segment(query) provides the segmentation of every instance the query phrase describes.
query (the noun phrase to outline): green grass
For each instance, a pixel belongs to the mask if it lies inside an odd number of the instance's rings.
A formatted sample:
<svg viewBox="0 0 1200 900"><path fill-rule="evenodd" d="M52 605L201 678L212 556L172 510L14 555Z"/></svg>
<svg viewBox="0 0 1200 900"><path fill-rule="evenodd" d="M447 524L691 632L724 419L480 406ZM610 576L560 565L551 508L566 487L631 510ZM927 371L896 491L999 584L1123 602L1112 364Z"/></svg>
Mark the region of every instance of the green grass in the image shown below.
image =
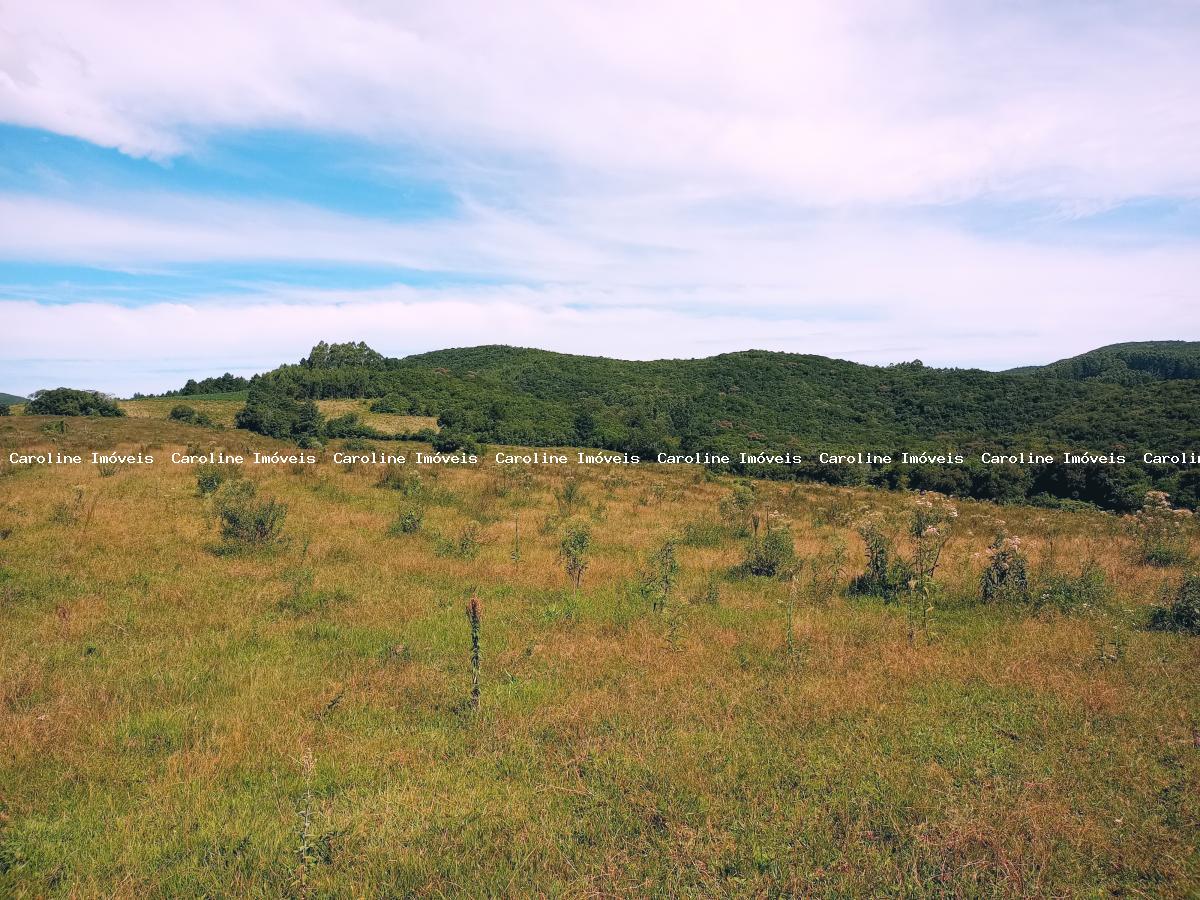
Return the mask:
<svg viewBox="0 0 1200 900"><path fill-rule="evenodd" d="M964 503L943 567L931 635L907 642L903 607L863 598L798 603L790 656L783 631L784 581L727 576L743 555L743 541L712 528L677 550L681 566L675 606L658 614L633 591L647 553L690 523L713 522L731 483L676 468L581 474L582 507L595 543L576 601L556 556L555 497L565 473L537 472L507 493L493 466L424 473L441 502L426 507L422 534L391 536L388 528L411 499L377 486L372 468L244 468L260 492L289 504L282 545L221 556L212 500L198 497L192 469L160 463L102 478L91 468L0 468L0 623L0 896L830 896L1195 896L1198 880L1200 672L1196 639L1144 630L1145 609L1180 572L1141 566L1117 519L1098 513L1005 508L1009 529L1026 537L1034 572L1068 570L1095 554L1119 594L1101 610L1073 617L973 602L996 508ZM862 551L849 525L810 525L831 504L867 505L898 525L909 502L903 495L762 483L758 502L790 523L802 559L843 538L852 549L845 580L862 569ZM155 419L70 423L65 435L43 435L34 417L0 433L6 446L147 446L165 459L198 429ZM474 591L482 600L483 685L479 712L470 712L469 634L463 605ZM438 556L434 535L455 535L471 520L484 522L476 557ZM96 508L89 524L55 524L50 511L80 488ZM1116 628L1122 643L1116 658L1101 658L1096 642ZM720 603L689 603L716 573ZM522 528L521 561L510 560L514 515Z"/></svg>

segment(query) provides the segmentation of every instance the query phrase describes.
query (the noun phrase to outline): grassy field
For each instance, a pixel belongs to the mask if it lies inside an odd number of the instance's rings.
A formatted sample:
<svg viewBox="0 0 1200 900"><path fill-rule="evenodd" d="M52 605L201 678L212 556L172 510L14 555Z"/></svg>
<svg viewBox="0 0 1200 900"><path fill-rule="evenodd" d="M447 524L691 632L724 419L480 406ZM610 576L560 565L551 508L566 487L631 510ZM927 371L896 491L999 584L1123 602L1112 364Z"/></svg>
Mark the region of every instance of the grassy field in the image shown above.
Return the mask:
<svg viewBox="0 0 1200 900"><path fill-rule="evenodd" d="M39 416L0 421L0 896L733 896L1196 897L1200 888L1200 639L1144 629L1146 610L1183 572L1140 564L1123 523L1108 514L959 503L928 607L847 594L866 560L854 522L873 512L887 531L906 527L913 496L773 482L747 489L692 468L562 469L476 467L242 466L241 479L288 506L280 538L257 548L222 539L219 512L231 479L212 497L199 496L196 469L167 461L185 447L287 449L264 438L168 423L138 400L127 420L70 420L63 434L46 434ZM1023 539L1034 584L1092 571L1112 592L1067 614L977 600L989 543L1000 526ZM755 523L789 533L804 567L799 582L736 574ZM8 452L32 447L154 453L156 464L116 468L9 465ZM561 542L580 523L592 534L578 593L564 572ZM471 705L471 636L464 605L473 594L482 602L480 701ZM678 569L666 592L652 590L653 554L672 538ZM828 560L839 543L848 549L842 573Z"/></svg>
<svg viewBox="0 0 1200 900"><path fill-rule="evenodd" d="M209 417L213 422L228 428L233 427L235 415L245 403L247 392L233 392L225 394L215 394L180 397L161 397L119 401L119 406L132 418L167 419L172 408L180 404L184 404ZM408 416L370 412L370 400L317 400L318 407L328 419L353 412L358 413L366 424L388 433L419 431L424 428L438 429L436 417Z"/></svg>

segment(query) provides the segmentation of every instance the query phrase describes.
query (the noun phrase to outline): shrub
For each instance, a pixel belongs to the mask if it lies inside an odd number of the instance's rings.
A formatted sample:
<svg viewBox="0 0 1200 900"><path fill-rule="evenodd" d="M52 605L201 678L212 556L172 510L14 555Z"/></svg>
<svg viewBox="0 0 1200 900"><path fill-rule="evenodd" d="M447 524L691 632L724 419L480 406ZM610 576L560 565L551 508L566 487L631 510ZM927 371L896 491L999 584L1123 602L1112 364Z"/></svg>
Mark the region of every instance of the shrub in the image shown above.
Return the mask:
<svg viewBox="0 0 1200 900"><path fill-rule="evenodd" d="M37 391L25 408L27 414L39 415L125 417L125 412L109 397L98 392L63 388Z"/></svg>
<svg viewBox="0 0 1200 900"><path fill-rule="evenodd" d="M9 405L4 403L0 403L0 417L5 417L11 415L11 409Z"/></svg>
<svg viewBox="0 0 1200 900"><path fill-rule="evenodd" d="M913 578L912 567L896 555L892 539L881 529L876 521L869 520L859 525L858 531L865 544L867 556L867 567L865 572L853 580L850 589L853 594L879 597L887 601L895 600Z"/></svg>
<svg viewBox="0 0 1200 900"><path fill-rule="evenodd" d="M573 475L564 480L561 488L554 491L554 496L557 503L560 517L566 518L572 515L584 502L584 497L579 479Z"/></svg>
<svg viewBox="0 0 1200 900"><path fill-rule="evenodd" d="M449 453L460 452L470 455L481 455L484 451L483 446L471 436L451 430L444 430L433 435L430 442L435 451L441 453Z"/></svg>
<svg viewBox="0 0 1200 900"><path fill-rule="evenodd" d="M171 420L178 421L187 424L192 424L204 427L213 427L215 424L211 418L203 413L199 412L189 405L183 404L177 404L170 410L169 417Z"/></svg>
<svg viewBox="0 0 1200 900"><path fill-rule="evenodd" d="M1111 596L1111 588L1106 577L1101 569L1090 561L1078 576L1060 575L1050 575L1041 580L1034 596L1035 605L1040 608L1051 608L1063 613L1067 613L1090 607L1101 606Z"/></svg>
<svg viewBox="0 0 1200 900"><path fill-rule="evenodd" d="M958 514L956 508L945 499L936 495L925 495L917 498L914 503L910 519L909 531L914 543L914 550L911 565L918 589L926 590L930 587L944 548L949 539L953 523Z"/></svg>
<svg viewBox="0 0 1200 900"><path fill-rule="evenodd" d="M675 554L674 542L667 541L656 551L650 554L642 573L642 593L651 600L652 609L660 612L670 604L671 592L679 573L679 564Z"/></svg>
<svg viewBox="0 0 1200 900"><path fill-rule="evenodd" d="M322 433L324 419L313 401L294 399L272 384L259 382L251 388L245 407L236 414L235 421L236 427L279 439L289 439L312 442Z"/></svg>
<svg viewBox="0 0 1200 900"><path fill-rule="evenodd" d="M215 508L221 523L221 537L231 543L255 546L265 546L278 540L287 512L287 506L272 498L259 499L253 482L238 480L225 485L216 496Z"/></svg>
<svg viewBox="0 0 1200 900"><path fill-rule="evenodd" d="M405 470L402 466L390 465L381 472L376 484L380 487L398 491L405 497L414 499L424 496L426 491L420 472Z"/></svg>
<svg viewBox="0 0 1200 900"><path fill-rule="evenodd" d="M574 592L578 592L583 575L588 565L587 557L591 547L591 535L590 528L585 522L572 522L567 525L560 543L559 557L572 584Z"/></svg>
<svg viewBox="0 0 1200 900"><path fill-rule="evenodd" d="M325 424L324 433L329 438L383 438L382 434L372 427L363 422L359 414L351 412L344 415L331 419Z"/></svg>
<svg viewBox="0 0 1200 900"><path fill-rule="evenodd" d="M984 603L1004 601L1030 602L1027 558L1021 548L1021 538L999 534L987 550L988 562L980 580L980 596Z"/></svg>
<svg viewBox="0 0 1200 900"><path fill-rule="evenodd" d="M215 463L202 462L197 464L195 470L197 485L197 491L200 496L208 496L216 492L224 482L239 475L240 471L237 467Z"/></svg>
<svg viewBox="0 0 1200 900"><path fill-rule="evenodd" d="M412 411L412 403L406 398L395 394L391 394L382 398L375 400L370 406L370 411L378 413L395 414L406 415Z"/></svg>
<svg viewBox="0 0 1200 900"><path fill-rule="evenodd" d="M1186 563L1189 559L1189 531L1193 518L1190 511L1172 508L1167 494L1160 491L1150 491L1145 496L1142 509L1129 519L1137 544L1138 560L1143 564L1162 567Z"/></svg>
<svg viewBox="0 0 1200 900"><path fill-rule="evenodd" d="M762 535L754 534L747 540L745 559L736 569L736 573L762 577L785 577L791 574L795 567L795 549L790 531L782 527L771 528L769 524Z"/></svg>
<svg viewBox="0 0 1200 900"><path fill-rule="evenodd" d="M1192 635L1200 635L1200 573L1190 573L1185 575L1164 605L1153 610L1150 617L1150 627L1156 630L1176 632Z"/></svg>
<svg viewBox="0 0 1200 900"><path fill-rule="evenodd" d="M389 530L394 534L415 534L421 529L423 521L423 510L416 506L411 506L401 512Z"/></svg>

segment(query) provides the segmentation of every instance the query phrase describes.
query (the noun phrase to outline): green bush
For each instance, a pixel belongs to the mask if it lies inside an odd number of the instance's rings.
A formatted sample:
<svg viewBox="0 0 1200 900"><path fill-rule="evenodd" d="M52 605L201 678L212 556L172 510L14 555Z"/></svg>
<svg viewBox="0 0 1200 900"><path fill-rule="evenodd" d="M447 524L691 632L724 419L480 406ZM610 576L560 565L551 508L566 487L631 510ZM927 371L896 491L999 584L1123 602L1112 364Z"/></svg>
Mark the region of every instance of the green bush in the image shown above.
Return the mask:
<svg viewBox="0 0 1200 900"><path fill-rule="evenodd" d="M411 401L404 397L392 394L376 400L370 405L370 411L379 413L407 415L412 411Z"/></svg>
<svg viewBox="0 0 1200 900"><path fill-rule="evenodd" d="M0 403L0 417L5 417L11 415L11 409L8 404Z"/></svg>
<svg viewBox="0 0 1200 900"><path fill-rule="evenodd" d="M481 455L484 451L484 447L471 436L451 430L444 430L432 436L431 445L435 451L441 453L452 453L459 452L470 455Z"/></svg>
<svg viewBox="0 0 1200 900"><path fill-rule="evenodd" d="M980 586L981 600L985 603L1003 601L1028 603L1030 598L1027 558L1021 548L1021 538L999 534L987 550L988 563L981 577Z"/></svg>
<svg viewBox="0 0 1200 900"><path fill-rule="evenodd" d="M873 522L867 522L859 526L859 533L865 544L867 555L867 570L854 579L850 586L850 592L857 595L878 597L888 601L894 600L906 589L914 574L911 566L896 555L892 539Z"/></svg>
<svg viewBox="0 0 1200 900"><path fill-rule="evenodd" d="M1151 614L1149 624L1152 629L1200 636L1200 572L1185 575L1164 606L1154 609Z"/></svg>
<svg viewBox="0 0 1200 900"><path fill-rule="evenodd" d="M376 484L379 487L399 491L404 497L412 499L424 497L426 490L421 474L415 471L407 471L404 467L397 465L390 465L381 472Z"/></svg>
<svg viewBox="0 0 1200 900"><path fill-rule="evenodd" d="M324 430L325 436L332 439L343 438L359 439L366 438L383 438L383 434L362 421L361 416L355 412L351 412L344 415L331 419L325 424Z"/></svg>
<svg viewBox="0 0 1200 900"><path fill-rule="evenodd" d="M424 513L420 507L412 506L402 511L389 530L394 534L413 534L419 532L422 526Z"/></svg>
<svg viewBox="0 0 1200 900"><path fill-rule="evenodd" d="M1187 563L1190 559L1189 539L1194 520L1193 514L1187 510L1173 508L1166 493L1159 491L1150 491L1145 496L1142 509L1130 518L1138 550L1138 560L1145 565L1165 567Z"/></svg>
<svg viewBox="0 0 1200 900"><path fill-rule="evenodd" d="M747 542L745 559L737 568L737 573L763 577L785 577L794 570L796 561L794 545L790 531L783 527L767 528L762 535L752 535Z"/></svg>
<svg viewBox="0 0 1200 900"><path fill-rule="evenodd" d="M648 598L654 611L663 611L670 603L672 590L676 582L680 568L673 542L667 541L657 550L649 555L641 576L642 595Z"/></svg>
<svg viewBox="0 0 1200 900"><path fill-rule="evenodd" d="M192 424L204 427L213 427L215 424L212 419L203 413L199 412L189 405L183 404L177 404L171 410L168 417L172 420L188 424Z"/></svg>
<svg viewBox="0 0 1200 900"><path fill-rule="evenodd" d="M560 542L559 557L576 593L579 589L583 575L589 563L588 558L592 543L590 526L586 522L572 521L566 527Z"/></svg>
<svg viewBox="0 0 1200 900"><path fill-rule="evenodd" d="M63 388L36 392L32 400L25 406L25 413L33 415L82 416L121 417L127 415L112 399L98 392Z"/></svg>
<svg viewBox="0 0 1200 900"><path fill-rule="evenodd" d="M297 400L272 384L259 382L251 388L245 407L236 414L235 423L237 427L275 438L312 442L323 432L324 418L312 400Z"/></svg>
<svg viewBox="0 0 1200 900"><path fill-rule="evenodd" d="M264 546L275 542L279 539L288 507L273 498L259 499L253 481L238 480L225 485L217 494L215 508L220 520L222 538L230 543L254 546Z"/></svg>
<svg viewBox="0 0 1200 900"><path fill-rule="evenodd" d="M208 496L214 494L226 481L240 476L240 470L235 466L203 462L197 464L195 470L197 485L197 491L200 496Z"/></svg>

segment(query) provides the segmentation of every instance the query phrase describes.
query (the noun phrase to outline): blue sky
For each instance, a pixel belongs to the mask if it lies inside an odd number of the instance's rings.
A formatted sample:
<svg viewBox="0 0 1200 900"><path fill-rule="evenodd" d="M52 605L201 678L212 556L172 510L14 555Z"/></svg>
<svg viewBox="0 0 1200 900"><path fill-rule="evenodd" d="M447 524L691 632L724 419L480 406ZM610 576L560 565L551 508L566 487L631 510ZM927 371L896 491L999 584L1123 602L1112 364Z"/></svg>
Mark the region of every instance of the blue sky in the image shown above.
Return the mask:
<svg viewBox="0 0 1200 900"><path fill-rule="evenodd" d="M1200 26L1196 9L1181 3L1062 3L634 4L512 3L501 22L483 4L229 3L89 4L6 3L0 17L0 390L22 393L66 383L125 394L177 386L188 377L258 371L301 356L318 340L364 340L389 355L492 342L637 358L699 356L751 347L823 354L879 364L918 357L931 364L1001 367L1048 361L1119 340L1200 338L1200 105L1194 99Z"/></svg>

